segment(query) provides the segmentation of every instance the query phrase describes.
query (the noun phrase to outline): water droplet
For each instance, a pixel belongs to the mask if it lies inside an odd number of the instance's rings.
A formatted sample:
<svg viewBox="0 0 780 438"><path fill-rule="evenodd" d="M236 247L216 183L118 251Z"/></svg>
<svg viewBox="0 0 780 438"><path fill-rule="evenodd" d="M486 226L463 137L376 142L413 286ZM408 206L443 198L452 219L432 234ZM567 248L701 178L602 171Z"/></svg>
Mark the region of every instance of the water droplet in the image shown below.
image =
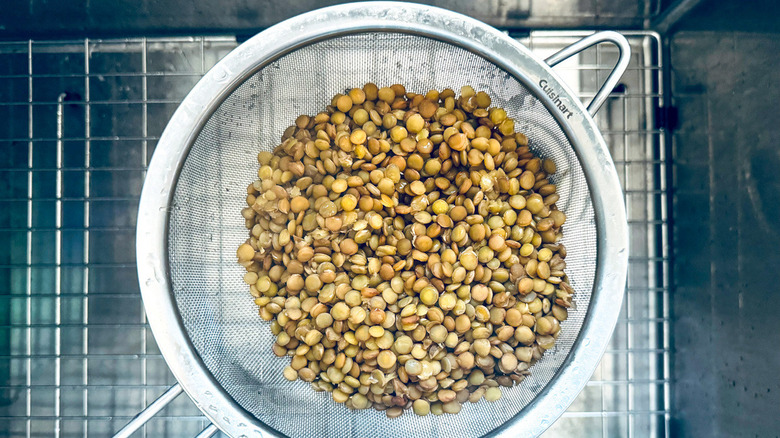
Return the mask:
<svg viewBox="0 0 780 438"><path fill-rule="evenodd" d="M214 80L218 83L223 83L228 81L229 80L230 72L223 66L214 70Z"/></svg>

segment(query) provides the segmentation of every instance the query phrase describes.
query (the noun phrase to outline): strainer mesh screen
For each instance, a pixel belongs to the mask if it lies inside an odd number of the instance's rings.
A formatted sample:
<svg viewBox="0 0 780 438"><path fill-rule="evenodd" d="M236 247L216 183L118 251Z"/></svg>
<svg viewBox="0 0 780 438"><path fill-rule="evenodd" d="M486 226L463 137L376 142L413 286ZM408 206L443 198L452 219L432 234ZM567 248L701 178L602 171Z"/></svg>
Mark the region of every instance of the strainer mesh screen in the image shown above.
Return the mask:
<svg viewBox="0 0 780 438"><path fill-rule="evenodd" d="M571 349L587 312L596 266L596 232L593 209L584 175L569 141L547 109L514 78L480 56L450 44L417 36L388 33L366 33L330 39L298 49L261 69L229 95L205 125L188 154L177 183L170 216L168 253L171 279L178 308L191 341L210 372L236 402L267 425L290 437L445 437L480 436L501 425L528 404L553 377ZM317 114L336 93L371 81L381 86L399 83L416 92L470 85L491 95L494 105L504 107L517 122L515 127L528 136L534 152L554 160L559 170L554 179L561 197L557 206L567 214L564 243L568 246L567 271L576 292L577 310L571 311L555 347L531 368L531 375L516 387L504 390L504 397L497 402L467 403L458 415L418 417L410 413L393 420L374 410L354 412L332 401L327 393L314 393L306 382L288 382L281 375L290 358L276 358L270 350L274 338L267 323L262 320L242 278L244 270L236 263L235 250L248 236L240 210L245 206L246 186L257 177L256 152L276 147L283 132L300 114Z"/></svg>

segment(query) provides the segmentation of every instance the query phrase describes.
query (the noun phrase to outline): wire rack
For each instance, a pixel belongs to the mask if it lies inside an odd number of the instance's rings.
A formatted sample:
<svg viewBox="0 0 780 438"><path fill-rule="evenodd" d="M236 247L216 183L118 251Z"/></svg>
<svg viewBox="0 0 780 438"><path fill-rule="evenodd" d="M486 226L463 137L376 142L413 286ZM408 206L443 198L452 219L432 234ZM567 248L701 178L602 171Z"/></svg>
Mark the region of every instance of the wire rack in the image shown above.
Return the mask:
<svg viewBox="0 0 780 438"><path fill-rule="evenodd" d="M146 323L135 272L134 233L137 205L148 161L171 113L201 76L237 44L234 38L201 37L189 38L0 42L0 242L5 242L0 253L0 438L110 436L174 383ZM659 36L649 32L627 33L633 49L631 64L622 81L596 119L614 158L625 192L631 238L630 266L627 291L616 331L596 373L570 408L546 436L652 437L669 435L669 275L664 142L665 131L656 128L655 114L663 91ZM584 100L590 99L615 63L614 49L599 46L555 68ZM209 424L187 397L178 397L133 436L196 436ZM572 32L536 32L517 38L540 54L552 53L588 33Z"/></svg>

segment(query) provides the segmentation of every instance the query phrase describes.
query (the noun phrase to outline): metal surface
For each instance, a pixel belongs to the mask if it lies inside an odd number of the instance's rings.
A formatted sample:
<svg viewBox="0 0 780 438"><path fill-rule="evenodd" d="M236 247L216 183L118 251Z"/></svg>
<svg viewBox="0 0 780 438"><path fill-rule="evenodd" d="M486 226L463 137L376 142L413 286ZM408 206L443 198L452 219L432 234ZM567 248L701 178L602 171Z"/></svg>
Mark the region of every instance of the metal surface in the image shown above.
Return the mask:
<svg viewBox="0 0 780 438"><path fill-rule="evenodd" d="M780 150L776 139L780 138L780 126L775 118L780 76L780 42L776 33L686 32L678 32L670 42L674 103L679 109L680 124L673 137L675 157L674 259L676 272L673 297L674 357L674 420L672 432L678 436L747 437L776 437L780 432L780 419L776 410L780 403L780 380L775 373L780 360L780 325L776 305L780 292L775 271L780 262L780 172Z"/></svg>
<svg viewBox="0 0 780 438"><path fill-rule="evenodd" d="M0 230L10 243L2 254L0 324L0 379L5 382L0 390L0 436L107 436L115 432L174 383L145 324L136 282L132 238L137 199L148 159L170 114L195 82L214 63L237 44L231 38L205 38L44 41L0 44L0 140L6 153L0 157L4 196L0 201ZM668 369L654 365L669 358L668 288L663 269L667 262L666 247L655 243L663 235L668 212L655 208L668 190L662 177L665 160L654 152L665 131L655 129L652 109L661 92L657 38L651 34L628 34L633 58L623 79L626 91L613 93L596 119L614 158L626 195L632 243L627 291L615 333L596 373L563 417L544 436L663 436L668 412ZM52 251L40 242L49 242L54 233L52 176L55 172L56 102L61 92L68 92L64 106L63 133L64 220L61 264L65 273L62 284L61 399L55 398L54 369L54 299ZM616 61L612 48L598 46L554 69L587 103ZM136 436L194 437L208 424L187 398L181 397L143 427ZM521 40L543 59L588 33L535 33ZM60 417L53 416L55 402L63 406Z"/></svg>
<svg viewBox="0 0 780 438"><path fill-rule="evenodd" d="M282 2L271 0L202 0L194 3L188 0L118 0L110 2L59 2L54 6L49 0L7 0L11 2L0 15L0 37L5 39L67 37L182 35L223 33L249 36L288 18L311 10L344 2L337 0L290 0ZM459 0L427 0L422 3L444 8L467 15L496 27L528 29L570 28L637 29L660 12L661 0L518 0L486 1Z"/></svg>
<svg viewBox="0 0 780 438"><path fill-rule="evenodd" d="M662 12L663 13L654 19L651 24L652 28L660 33L665 34L674 30L677 25L689 14L700 5L705 2L702 0L677 0Z"/></svg>
<svg viewBox="0 0 780 438"><path fill-rule="evenodd" d="M722 33L730 32L763 33L776 35L780 29L780 3L774 0L750 0L749 7L741 0L702 0L699 7L695 8L682 19L677 22L673 31L702 31ZM725 35L718 35L716 40Z"/></svg>
<svg viewBox="0 0 780 438"><path fill-rule="evenodd" d="M219 432L218 428L212 424L208 426L201 432L195 437L198 438L208 438L212 436L213 436Z"/></svg>

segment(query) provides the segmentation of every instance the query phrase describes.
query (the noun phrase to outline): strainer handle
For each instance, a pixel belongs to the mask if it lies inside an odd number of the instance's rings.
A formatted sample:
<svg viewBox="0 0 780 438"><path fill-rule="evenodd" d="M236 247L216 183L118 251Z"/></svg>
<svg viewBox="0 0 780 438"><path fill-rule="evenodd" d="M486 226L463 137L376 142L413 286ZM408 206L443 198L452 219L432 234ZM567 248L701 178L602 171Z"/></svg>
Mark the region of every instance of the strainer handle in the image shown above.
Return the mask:
<svg viewBox="0 0 780 438"><path fill-rule="evenodd" d="M179 383L176 383L138 414L119 431L112 438L128 438L150 420L158 413L180 395L184 391ZM209 424L194 438L209 438L216 434L219 430L214 424Z"/></svg>
<svg viewBox="0 0 780 438"><path fill-rule="evenodd" d="M119 431L112 438L125 438L130 437L133 433L139 429L156 415L160 411L179 396L184 391L180 384L176 383L138 414Z"/></svg>
<svg viewBox="0 0 780 438"><path fill-rule="evenodd" d="M630 46L626 38L619 33L612 31L603 31L586 37L564 48L546 59L545 61L551 68L563 61L599 43L606 42L612 43L618 48L619 54L617 63L605 82L588 105L587 109L590 115L594 116L599 110L619 81L629 64L630 58Z"/></svg>

